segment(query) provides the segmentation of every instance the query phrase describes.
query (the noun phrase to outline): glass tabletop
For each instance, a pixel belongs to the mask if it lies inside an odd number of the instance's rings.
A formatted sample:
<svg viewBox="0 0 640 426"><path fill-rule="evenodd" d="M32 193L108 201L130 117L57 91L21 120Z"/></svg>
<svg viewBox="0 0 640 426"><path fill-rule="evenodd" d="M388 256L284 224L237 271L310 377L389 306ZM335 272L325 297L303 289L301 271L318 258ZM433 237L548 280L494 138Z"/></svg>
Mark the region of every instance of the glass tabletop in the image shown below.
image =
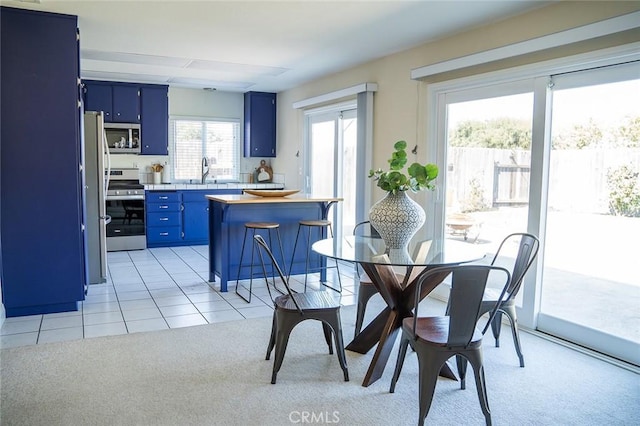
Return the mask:
<svg viewBox="0 0 640 426"><path fill-rule="evenodd" d="M362 236L348 236L341 239L328 238L315 242L312 247L315 252L328 257L358 263L385 264L399 266L443 266L470 262L482 259L486 254L486 250L470 243L447 239L420 240L412 241L408 251L394 250L387 250L383 240L379 238Z"/></svg>

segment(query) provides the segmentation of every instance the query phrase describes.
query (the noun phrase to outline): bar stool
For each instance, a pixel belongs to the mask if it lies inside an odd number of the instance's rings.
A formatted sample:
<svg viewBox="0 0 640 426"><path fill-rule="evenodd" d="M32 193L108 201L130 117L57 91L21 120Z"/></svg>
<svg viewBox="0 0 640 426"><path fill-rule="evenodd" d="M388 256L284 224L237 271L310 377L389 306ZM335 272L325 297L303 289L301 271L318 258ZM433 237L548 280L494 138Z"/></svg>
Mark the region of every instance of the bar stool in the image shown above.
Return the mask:
<svg viewBox="0 0 640 426"><path fill-rule="evenodd" d="M312 229L320 229L321 233L323 229L328 228L332 238L333 236L331 221L327 220L301 220L299 223L298 229L295 241L287 280L291 275L298 241L302 227L307 227L307 249L305 261L305 275L304 290L306 293L307 283L307 279L309 272L315 272L328 269L336 268L339 282L339 288L336 288L325 283L321 282L321 284L330 289L340 293L342 292L342 288L340 274L337 261L335 266L321 266L311 271L309 269L309 260L311 249L311 233Z"/></svg>
<svg viewBox="0 0 640 426"><path fill-rule="evenodd" d="M272 246L272 230L275 230L279 244L282 258L284 263L284 255L282 243L279 231L279 224L271 222L248 222L244 224L245 228L238 271L235 293L249 303L251 302L252 289L254 254L255 246L253 243L256 230L267 230L269 235L269 245ZM240 286L240 274L242 267L242 263L248 229L252 229L251 243L252 251L251 255L250 274L249 297L245 298L238 290ZM275 271L272 270L273 284L275 288Z"/></svg>

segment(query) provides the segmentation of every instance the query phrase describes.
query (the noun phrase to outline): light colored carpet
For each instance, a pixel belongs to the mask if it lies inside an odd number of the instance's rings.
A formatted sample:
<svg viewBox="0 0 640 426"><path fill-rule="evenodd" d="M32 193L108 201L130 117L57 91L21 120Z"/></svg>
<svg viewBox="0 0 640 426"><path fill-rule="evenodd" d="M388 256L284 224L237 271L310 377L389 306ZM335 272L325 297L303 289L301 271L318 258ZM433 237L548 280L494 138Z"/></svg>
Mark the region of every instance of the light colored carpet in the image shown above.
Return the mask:
<svg viewBox="0 0 640 426"><path fill-rule="evenodd" d="M217 324L6 349L1 350L1 397L0 424L7 425L276 425L320 423L351 425L413 425L417 423L417 364L415 355L409 354L395 393L390 395L388 389L397 351L393 353L383 378L368 388L361 387L361 382L373 353L363 355L346 351L351 381L344 383L336 355L328 355L320 324L310 320L294 329L276 386L270 384L272 362L264 359L271 323L270 317ZM529 334L522 334L526 368L519 368L509 334L505 335L503 347L495 348L490 338L485 339L485 359L489 398L494 425L640 425L640 382L637 374ZM439 425L484 424L473 380L468 380L467 390L461 391L457 382L441 378L426 423ZM342 311L345 341L352 337L354 311L352 306Z"/></svg>

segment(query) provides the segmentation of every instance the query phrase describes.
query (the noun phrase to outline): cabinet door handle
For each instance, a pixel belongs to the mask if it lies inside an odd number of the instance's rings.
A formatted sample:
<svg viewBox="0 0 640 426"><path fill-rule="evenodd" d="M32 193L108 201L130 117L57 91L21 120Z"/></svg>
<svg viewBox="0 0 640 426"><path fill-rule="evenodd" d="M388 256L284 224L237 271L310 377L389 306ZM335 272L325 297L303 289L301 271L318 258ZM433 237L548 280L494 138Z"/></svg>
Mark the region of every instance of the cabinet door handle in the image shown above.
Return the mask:
<svg viewBox="0 0 640 426"><path fill-rule="evenodd" d="M162 217L158 220L163 221L168 221L168 217Z"/></svg>
<svg viewBox="0 0 640 426"><path fill-rule="evenodd" d="M170 234L167 232L162 232L158 235L163 236L167 236Z"/></svg>
<svg viewBox="0 0 640 426"><path fill-rule="evenodd" d="M159 199L163 200L167 200L168 198L168 196L159 196Z"/></svg>
<svg viewBox="0 0 640 426"><path fill-rule="evenodd" d="M162 209L167 209L168 207L168 205L160 205L159 208Z"/></svg>

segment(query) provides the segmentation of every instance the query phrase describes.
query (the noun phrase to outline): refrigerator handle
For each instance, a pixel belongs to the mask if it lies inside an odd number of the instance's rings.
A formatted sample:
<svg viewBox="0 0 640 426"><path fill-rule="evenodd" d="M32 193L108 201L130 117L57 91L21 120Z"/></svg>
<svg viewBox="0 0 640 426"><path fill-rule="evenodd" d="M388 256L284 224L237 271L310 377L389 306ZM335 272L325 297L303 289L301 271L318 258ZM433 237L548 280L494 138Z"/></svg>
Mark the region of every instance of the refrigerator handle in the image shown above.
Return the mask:
<svg viewBox="0 0 640 426"><path fill-rule="evenodd" d="M107 136L103 126L103 139L102 137L103 145L103 149L107 162L106 177L103 179L104 183L104 188L105 194L108 189L110 177L111 167L111 157L108 145Z"/></svg>

